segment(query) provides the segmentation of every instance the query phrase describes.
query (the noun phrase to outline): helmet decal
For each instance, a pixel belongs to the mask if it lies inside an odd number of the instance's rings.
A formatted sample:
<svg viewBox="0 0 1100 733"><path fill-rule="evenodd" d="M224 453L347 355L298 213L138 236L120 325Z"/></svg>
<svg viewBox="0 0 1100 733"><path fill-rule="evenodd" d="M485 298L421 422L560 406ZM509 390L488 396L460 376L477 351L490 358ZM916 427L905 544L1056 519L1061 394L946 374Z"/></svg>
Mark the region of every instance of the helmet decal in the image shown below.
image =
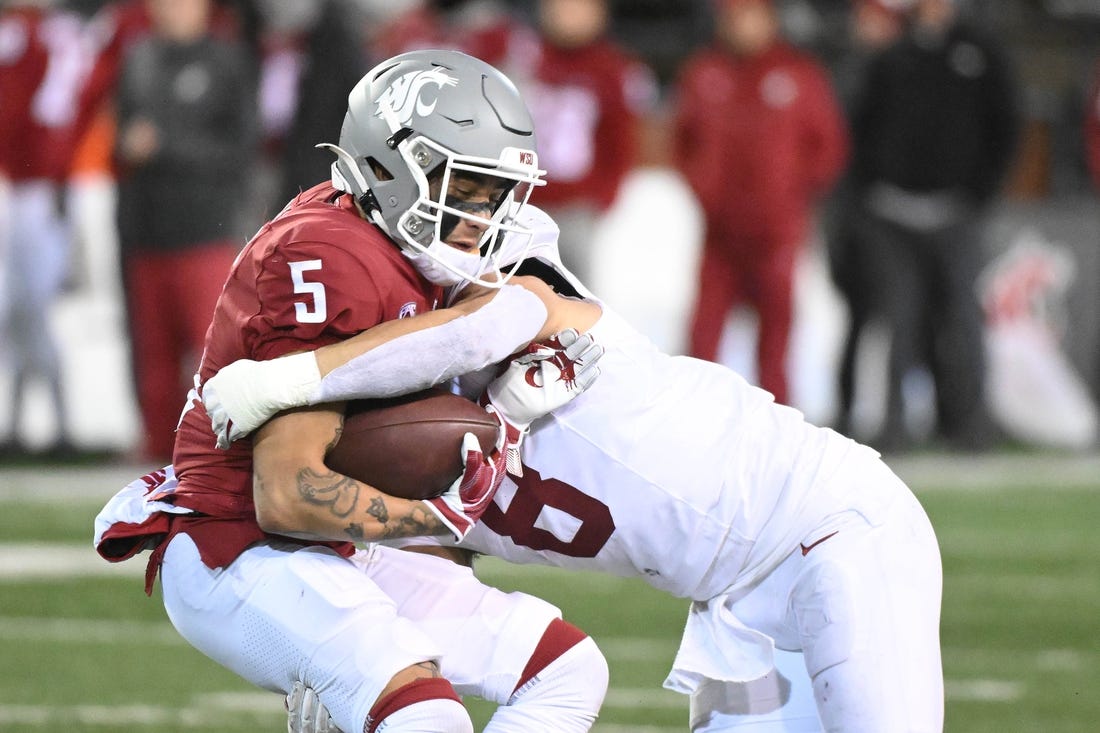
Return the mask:
<svg viewBox="0 0 1100 733"><path fill-rule="evenodd" d="M402 126L406 126L411 122L414 112L421 117L427 117L433 113L436 106L437 98L426 99L425 90L434 84L438 90L448 86L457 86L459 80L446 74L442 69L434 68L426 70L415 71L404 74L391 83L378 98L376 116L384 117L383 107L390 108Z"/></svg>

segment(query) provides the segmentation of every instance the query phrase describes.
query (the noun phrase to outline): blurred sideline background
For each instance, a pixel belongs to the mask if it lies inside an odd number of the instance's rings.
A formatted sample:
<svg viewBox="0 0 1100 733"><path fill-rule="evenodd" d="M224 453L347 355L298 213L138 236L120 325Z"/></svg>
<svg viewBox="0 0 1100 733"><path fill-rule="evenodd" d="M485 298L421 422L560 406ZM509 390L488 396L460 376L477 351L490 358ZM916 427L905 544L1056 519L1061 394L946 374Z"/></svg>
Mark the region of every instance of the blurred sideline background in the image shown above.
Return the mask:
<svg viewBox="0 0 1100 733"><path fill-rule="evenodd" d="M1007 41L1026 91L1026 129L1013 175L990 230L986 287L997 292L1014 328L991 335L1000 416L1017 438L1017 447L979 456L926 451L890 457L890 465L912 486L933 519L943 555L945 578L942 632L949 731L972 733L1094 733L1100 714L1100 650L1097 646L1100 578L1096 571L1095 518L1100 510L1100 460L1094 407L1100 388L1100 201L1084 170L1081 133L1085 92L1100 50L1100 1L1088 0L963 0L968 10ZM258 690L188 647L165 619L157 587L151 600L139 595L144 558L116 565L103 562L91 549L92 521L106 498L151 466L136 454L140 428L129 364L113 216L114 188L109 179L73 179L67 192L78 231L69 283L49 314L60 336L71 433L79 455L0 456L0 722L0 730L132 733L279 731L285 723L280 696ZM668 85L680 60L708 35L706 0L616 0L616 33L651 64L662 84L662 104L648 123L641 159L599 230L593 289L668 351L683 352L701 234L701 214L666 153ZM478 568L488 583L542 595L597 639L612 665L612 688L594 733L671 733L685 730L686 700L660 688L681 634L686 603L629 580L508 565L488 558ZM821 241L813 241L801 263L791 368L792 402L819 424L833 420L837 352L848 316L827 275ZM788 30L825 60L837 57L850 0L780 0ZM882 338L866 347L856 438L870 433L881 412ZM44 386L35 384L19 435L32 448L47 447L56 433ZM753 378L751 352L752 318L732 316L722 360ZM919 396L913 422L931 425L929 385L917 374L910 389ZM0 417L11 415L6 345L0 342ZM354 0L362 13L402 10L413 0ZM271 170L256 170L256 189L271 187ZM471 700L477 724L483 726L490 709ZM515 0L515 9L528 13L533 0ZM102 3L80 0L83 13Z"/></svg>
<svg viewBox="0 0 1100 733"><path fill-rule="evenodd" d="M1083 0L962 0L964 9L1007 42L1024 89L1025 132L1014 169L988 239L989 287L1013 291L1019 318L1014 333L991 335L991 400L1006 432L1023 445L1090 451L1097 449L1096 396L1100 390L1100 204L1085 171L1081 133L1084 97L1100 51L1100 3ZM650 64L661 85L662 101L647 123L640 160L598 231L592 288L667 351L682 353L695 282L702 221L689 189L669 163L666 148L670 85L681 59L709 37L707 0L626 0L613 3L615 36ZM140 427L130 374L113 219L114 191L111 181L75 178L67 192L77 234L68 286L50 314L62 344L62 366L72 439L78 449L96 454L125 456L138 444ZM836 362L847 314L828 277L821 241L808 247L800 267L795 328L790 358L792 403L815 422L829 424L834 415ZM788 35L828 63L842 51L849 0L778 0ZM872 338L864 349L854 437L869 436L882 412L883 343ZM25 414L15 433L30 448L49 445L57 430L43 385L32 385ZM725 338L721 359L753 380L752 316L733 314L728 334L751 338ZM930 385L916 373L911 386L917 407L910 417L918 426L932 424ZM398 12L412 0L357 0L348 4L365 15ZM0 347L0 414L11 414L9 376ZM71 4L87 15L103 3L82 0ZM513 11L531 13L532 0L512 0ZM271 185L261 165L255 176L258 190Z"/></svg>

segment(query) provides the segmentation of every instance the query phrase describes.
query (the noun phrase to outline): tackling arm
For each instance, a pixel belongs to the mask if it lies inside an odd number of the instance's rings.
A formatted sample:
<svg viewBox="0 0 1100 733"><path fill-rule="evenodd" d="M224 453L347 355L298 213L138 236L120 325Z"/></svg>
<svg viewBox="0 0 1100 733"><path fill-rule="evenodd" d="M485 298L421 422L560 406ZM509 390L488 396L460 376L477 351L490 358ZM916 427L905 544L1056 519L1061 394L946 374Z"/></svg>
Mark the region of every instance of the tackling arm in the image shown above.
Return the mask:
<svg viewBox="0 0 1100 733"><path fill-rule="evenodd" d="M385 322L344 341L317 350L263 362L244 360L225 366L202 386L201 395L220 449L252 432L277 412L301 406L345 400L387 397L417 391L501 361L534 341L541 341L567 328L586 330L599 318L600 308L592 303L559 297L543 282L534 278L514 278L511 284L491 293L477 292L451 307L410 318Z"/></svg>

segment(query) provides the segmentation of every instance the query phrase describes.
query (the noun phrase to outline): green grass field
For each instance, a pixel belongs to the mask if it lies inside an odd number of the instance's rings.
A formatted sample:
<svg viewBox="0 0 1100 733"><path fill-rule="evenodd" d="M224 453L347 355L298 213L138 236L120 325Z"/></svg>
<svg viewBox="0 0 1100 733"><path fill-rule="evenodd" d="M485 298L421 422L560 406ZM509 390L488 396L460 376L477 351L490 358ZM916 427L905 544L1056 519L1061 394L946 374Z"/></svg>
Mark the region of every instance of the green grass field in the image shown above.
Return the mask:
<svg viewBox="0 0 1100 733"><path fill-rule="evenodd" d="M90 547L92 518L114 486L94 486L81 498L82 472L5 471L0 466L0 731L130 733L205 731L236 733L284 730L280 697L253 688L187 647L166 621L158 598L145 598L141 590L141 559L113 567L97 559ZM1100 514L1100 471L1065 480L1054 469L1029 475L1026 459L1018 461L1000 476L942 469L910 480L937 527L944 559L945 585L942 631L947 697L947 730L962 733L1092 733L1100 728L1100 556L1094 531ZM686 700L659 687L675 652L687 605L633 581L531 568L513 567L488 559L479 568L488 582L541 595L562 607L568 617L596 638L610 661L613 681L596 733L667 733L686 730ZM488 708L470 700L478 723L487 720ZM42 489L62 484L68 488L55 494Z"/></svg>

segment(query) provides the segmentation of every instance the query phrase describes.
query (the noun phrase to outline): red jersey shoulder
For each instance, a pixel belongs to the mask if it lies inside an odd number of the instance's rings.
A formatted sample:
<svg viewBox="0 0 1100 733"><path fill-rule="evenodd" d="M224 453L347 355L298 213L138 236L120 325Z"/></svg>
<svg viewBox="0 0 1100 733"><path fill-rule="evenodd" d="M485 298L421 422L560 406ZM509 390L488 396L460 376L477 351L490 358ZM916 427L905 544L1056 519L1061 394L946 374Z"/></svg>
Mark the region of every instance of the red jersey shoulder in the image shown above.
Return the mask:
<svg viewBox="0 0 1100 733"><path fill-rule="evenodd" d="M259 245L259 256L266 257L277 251L287 254L304 250L317 251L316 245L324 246L323 252L330 257L359 263L368 268L377 265L380 270L393 269L403 274L415 274L415 270L393 241L376 226L361 217L350 196L337 190L329 183L322 183L302 192L255 236L255 243Z"/></svg>
<svg viewBox="0 0 1100 733"><path fill-rule="evenodd" d="M233 288L255 288L255 316L249 319L253 352L266 356L287 350L294 344L322 344L351 335L381 322L430 310L439 299L439 290L426 282L388 236L360 216L349 198L325 183L301 194L253 238L232 276Z"/></svg>

